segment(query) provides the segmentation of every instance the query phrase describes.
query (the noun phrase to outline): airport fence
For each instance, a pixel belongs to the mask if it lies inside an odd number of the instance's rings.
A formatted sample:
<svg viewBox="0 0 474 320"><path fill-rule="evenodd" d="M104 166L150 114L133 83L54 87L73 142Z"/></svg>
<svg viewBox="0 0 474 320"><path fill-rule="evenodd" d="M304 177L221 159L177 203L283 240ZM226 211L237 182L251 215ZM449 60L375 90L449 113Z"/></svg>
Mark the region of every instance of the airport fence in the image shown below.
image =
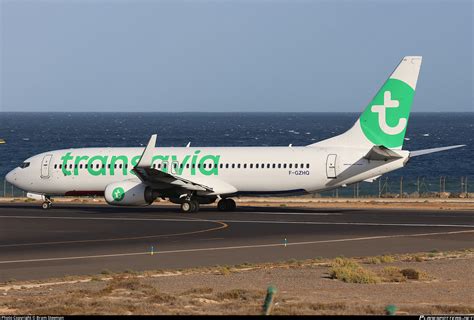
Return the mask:
<svg viewBox="0 0 474 320"><path fill-rule="evenodd" d="M367 182L362 182L319 193L315 193L309 196L313 197L334 198L437 198L474 198L474 190L469 183L474 184L474 176L451 176L429 177L422 176L416 177L382 177L371 183ZM13 186L4 179L0 185L0 196L5 198L26 197L26 192Z"/></svg>

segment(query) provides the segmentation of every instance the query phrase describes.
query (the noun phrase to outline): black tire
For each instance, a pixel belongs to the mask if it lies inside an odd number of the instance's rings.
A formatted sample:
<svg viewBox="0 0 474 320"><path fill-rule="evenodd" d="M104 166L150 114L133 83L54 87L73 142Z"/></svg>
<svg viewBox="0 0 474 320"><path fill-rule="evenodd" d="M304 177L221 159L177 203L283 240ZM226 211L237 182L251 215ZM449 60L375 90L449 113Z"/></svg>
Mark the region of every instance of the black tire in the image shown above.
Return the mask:
<svg viewBox="0 0 474 320"><path fill-rule="evenodd" d="M199 210L199 202L195 200L191 200L192 207L192 211L190 212L197 213Z"/></svg>
<svg viewBox="0 0 474 320"><path fill-rule="evenodd" d="M218 202L218 206L217 206L219 211L231 211L235 210L236 206L236 204L234 200L229 198L227 199L222 199Z"/></svg>
<svg viewBox="0 0 474 320"><path fill-rule="evenodd" d="M226 199L222 199L218 202L217 207L219 211L226 211L227 206L226 203Z"/></svg>
<svg viewBox="0 0 474 320"><path fill-rule="evenodd" d="M51 204L48 202L43 202L42 205L42 209L45 210L49 209L51 208Z"/></svg>
<svg viewBox="0 0 474 320"><path fill-rule="evenodd" d="M236 204L234 200L229 198L230 199L226 199L227 205L227 211L234 211L236 208Z"/></svg>
<svg viewBox="0 0 474 320"><path fill-rule="evenodd" d="M185 200L181 205L181 211L184 213L189 213L194 211L192 210L196 207L192 204L194 203L191 201Z"/></svg>

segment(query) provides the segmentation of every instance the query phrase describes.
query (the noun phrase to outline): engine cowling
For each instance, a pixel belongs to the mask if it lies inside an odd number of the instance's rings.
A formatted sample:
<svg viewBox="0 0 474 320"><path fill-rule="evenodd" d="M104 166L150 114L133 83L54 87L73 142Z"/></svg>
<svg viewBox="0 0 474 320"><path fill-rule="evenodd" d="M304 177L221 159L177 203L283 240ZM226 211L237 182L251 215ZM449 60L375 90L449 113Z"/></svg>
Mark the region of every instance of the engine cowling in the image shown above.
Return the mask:
<svg viewBox="0 0 474 320"><path fill-rule="evenodd" d="M111 205L122 206L143 206L151 204L157 197L151 188L142 183L138 181L124 180L126 181L115 182L110 184L106 186L104 193L104 197L107 203Z"/></svg>

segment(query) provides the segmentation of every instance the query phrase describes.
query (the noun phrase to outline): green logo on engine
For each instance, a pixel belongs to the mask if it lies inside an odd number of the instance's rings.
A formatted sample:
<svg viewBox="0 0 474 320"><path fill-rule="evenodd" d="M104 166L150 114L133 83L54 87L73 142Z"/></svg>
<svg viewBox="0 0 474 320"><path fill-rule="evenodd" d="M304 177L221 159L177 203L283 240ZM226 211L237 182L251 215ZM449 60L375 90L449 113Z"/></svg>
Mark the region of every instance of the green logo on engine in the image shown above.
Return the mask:
<svg viewBox="0 0 474 320"><path fill-rule="evenodd" d="M125 192L123 188L122 187L118 187L114 189L112 193L112 198L113 196L114 201L119 201L123 200L124 196L125 196Z"/></svg>
<svg viewBox="0 0 474 320"><path fill-rule="evenodd" d="M377 145L382 145L389 148L401 147L404 139L406 128L414 95L414 91L409 85L402 81L395 79L389 79L380 90L360 117L360 121L362 129L366 137L373 143Z"/></svg>

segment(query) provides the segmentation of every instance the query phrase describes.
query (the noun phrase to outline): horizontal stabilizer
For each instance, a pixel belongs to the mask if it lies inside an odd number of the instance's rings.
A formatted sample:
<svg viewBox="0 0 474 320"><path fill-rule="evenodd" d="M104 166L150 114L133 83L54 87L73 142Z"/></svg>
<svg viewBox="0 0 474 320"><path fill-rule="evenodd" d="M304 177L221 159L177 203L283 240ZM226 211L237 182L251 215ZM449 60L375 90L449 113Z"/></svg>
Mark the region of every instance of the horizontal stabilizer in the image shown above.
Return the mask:
<svg viewBox="0 0 474 320"><path fill-rule="evenodd" d="M363 157L369 160L374 160L385 161L391 159L398 159L403 158L403 156L392 150L383 146L373 146L370 151Z"/></svg>
<svg viewBox="0 0 474 320"><path fill-rule="evenodd" d="M428 154L443 151L458 148L466 146L464 145L454 145L456 146L451 146L435 148L427 149L412 151L410 153L410 157L414 157Z"/></svg>

